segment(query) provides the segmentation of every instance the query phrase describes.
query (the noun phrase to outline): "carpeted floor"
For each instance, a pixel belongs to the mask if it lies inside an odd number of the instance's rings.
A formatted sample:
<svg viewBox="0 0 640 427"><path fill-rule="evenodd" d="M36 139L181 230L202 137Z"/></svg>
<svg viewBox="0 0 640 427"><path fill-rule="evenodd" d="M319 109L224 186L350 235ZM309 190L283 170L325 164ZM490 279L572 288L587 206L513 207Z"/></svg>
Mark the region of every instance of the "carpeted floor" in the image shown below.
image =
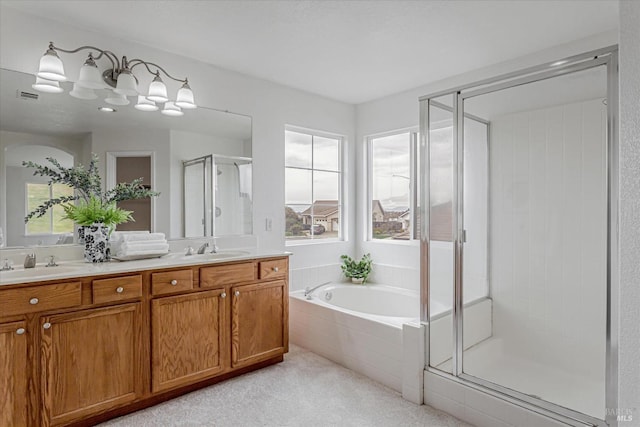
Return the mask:
<svg viewBox="0 0 640 427"><path fill-rule="evenodd" d="M191 393L161 404L102 424L102 426L142 427L187 426L217 426L242 427L265 426L319 427L324 426L384 426L467 426L469 425L443 412L425 405L419 406L403 400L398 393L367 378L297 346L292 346L284 362Z"/></svg>

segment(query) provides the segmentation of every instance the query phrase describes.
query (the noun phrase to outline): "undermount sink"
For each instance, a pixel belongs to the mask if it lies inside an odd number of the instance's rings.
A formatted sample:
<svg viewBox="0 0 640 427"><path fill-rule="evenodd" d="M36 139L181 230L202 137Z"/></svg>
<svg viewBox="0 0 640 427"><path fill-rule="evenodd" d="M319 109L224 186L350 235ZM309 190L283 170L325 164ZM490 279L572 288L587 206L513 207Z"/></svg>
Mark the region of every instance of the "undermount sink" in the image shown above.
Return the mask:
<svg viewBox="0 0 640 427"><path fill-rule="evenodd" d="M203 254L203 255L208 257L209 258L217 259L230 258L248 255L250 253L246 251L220 251L216 253L211 253Z"/></svg>
<svg viewBox="0 0 640 427"><path fill-rule="evenodd" d="M31 279L51 276L60 274L64 274L78 272L82 271L82 266L58 266L52 267L38 266L34 268L25 269L21 267L16 268L13 270L8 270L0 271L0 279L11 280L24 278L25 279Z"/></svg>

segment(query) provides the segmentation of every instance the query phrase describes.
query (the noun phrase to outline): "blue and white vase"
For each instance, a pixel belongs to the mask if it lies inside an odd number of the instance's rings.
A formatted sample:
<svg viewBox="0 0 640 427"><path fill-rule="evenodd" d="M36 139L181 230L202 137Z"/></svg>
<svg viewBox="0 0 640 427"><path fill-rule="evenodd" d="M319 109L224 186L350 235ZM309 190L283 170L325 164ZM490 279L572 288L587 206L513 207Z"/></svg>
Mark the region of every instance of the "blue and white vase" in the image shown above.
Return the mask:
<svg viewBox="0 0 640 427"><path fill-rule="evenodd" d="M84 258L86 262L96 263L109 261L108 233L109 229L102 223L95 223L89 226L82 226L83 229L85 251L84 249Z"/></svg>

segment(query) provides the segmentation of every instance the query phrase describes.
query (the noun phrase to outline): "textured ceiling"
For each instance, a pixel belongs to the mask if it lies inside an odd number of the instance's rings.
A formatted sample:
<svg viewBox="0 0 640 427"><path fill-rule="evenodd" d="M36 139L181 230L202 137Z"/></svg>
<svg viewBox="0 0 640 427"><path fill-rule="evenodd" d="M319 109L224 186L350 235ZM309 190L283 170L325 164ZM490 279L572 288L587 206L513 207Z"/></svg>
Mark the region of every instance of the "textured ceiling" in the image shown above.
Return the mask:
<svg viewBox="0 0 640 427"><path fill-rule="evenodd" d="M102 1L14 1L2 0L2 5L101 33L113 35L246 74L349 103L359 103L412 88L450 76L518 57L553 46L618 28L618 2L614 0L452 1L329 1Z"/></svg>

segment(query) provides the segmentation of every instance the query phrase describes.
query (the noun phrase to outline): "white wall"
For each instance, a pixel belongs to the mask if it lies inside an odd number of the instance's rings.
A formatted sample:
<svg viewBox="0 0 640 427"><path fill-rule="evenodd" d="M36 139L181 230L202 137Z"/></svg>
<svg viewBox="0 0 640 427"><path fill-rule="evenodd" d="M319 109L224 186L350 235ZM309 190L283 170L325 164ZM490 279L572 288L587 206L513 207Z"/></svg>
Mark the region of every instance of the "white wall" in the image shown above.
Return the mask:
<svg viewBox="0 0 640 427"><path fill-rule="evenodd" d="M262 80L218 68L214 66L127 41L80 29L81 23L73 23L76 27L24 14L3 6L0 15L0 67L34 73L49 40L67 49L87 44L94 45L133 57L140 57L161 64L171 72L188 75L198 105L250 115L253 123L252 146L254 165L254 232L257 236L259 248L267 250L284 250L284 126L288 124L344 135L348 146L348 169L353 158L355 110L353 106ZM352 253L354 234L348 234L349 241L332 244L288 248L295 254L291 259L291 268L312 263L323 264L335 262L341 253ZM74 79L72 70L78 70L85 56L62 54L68 74ZM272 219L272 230L266 231L265 218ZM351 179L348 194L354 194L355 186Z"/></svg>
<svg viewBox="0 0 640 427"><path fill-rule="evenodd" d="M619 367L619 408L625 411L632 411L633 422L620 423L621 425L640 426L640 328L640 259L640 2L622 0L620 4L620 223L620 293L619 298L620 302Z"/></svg>
<svg viewBox="0 0 640 427"><path fill-rule="evenodd" d="M491 225L490 246L491 286L494 305L494 336L503 339L505 350L545 365L558 366L604 381L606 322L606 128L606 108L599 99L507 115L492 119L490 145Z"/></svg>

